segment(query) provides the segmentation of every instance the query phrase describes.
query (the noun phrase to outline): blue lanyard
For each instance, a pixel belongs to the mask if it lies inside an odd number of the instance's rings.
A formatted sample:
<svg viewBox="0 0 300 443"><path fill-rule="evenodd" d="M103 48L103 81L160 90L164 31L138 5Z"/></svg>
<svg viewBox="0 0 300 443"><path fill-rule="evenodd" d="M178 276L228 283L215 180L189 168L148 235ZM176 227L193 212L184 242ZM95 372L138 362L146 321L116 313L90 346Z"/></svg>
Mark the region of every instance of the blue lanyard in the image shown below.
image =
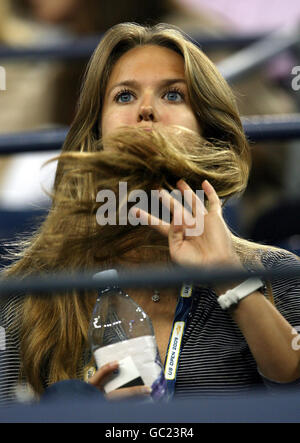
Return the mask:
<svg viewBox="0 0 300 443"><path fill-rule="evenodd" d="M170 336L166 356L164 370L165 378L167 383L168 397L170 400L173 396L175 391L175 386L182 344L182 340L184 335L190 310L191 309L192 301L193 286L187 284L183 284L177 305L173 322L172 330Z"/></svg>

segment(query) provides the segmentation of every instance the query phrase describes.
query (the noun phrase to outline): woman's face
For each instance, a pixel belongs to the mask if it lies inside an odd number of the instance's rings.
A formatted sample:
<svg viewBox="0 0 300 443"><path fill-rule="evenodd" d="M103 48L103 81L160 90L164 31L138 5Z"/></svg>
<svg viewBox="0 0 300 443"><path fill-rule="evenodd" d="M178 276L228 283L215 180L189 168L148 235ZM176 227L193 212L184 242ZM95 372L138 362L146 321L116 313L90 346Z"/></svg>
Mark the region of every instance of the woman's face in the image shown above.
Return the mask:
<svg viewBox="0 0 300 443"><path fill-rule="evenodd" d="M116 62L111 73L105 93L101 122L101 131L104 136L122 126L133 126L149 130L163 126L179 125L200 133L200 127L190 105L184 71L184 59L174 51L164 47L152 45L146 45L129 50Z"/></svg>

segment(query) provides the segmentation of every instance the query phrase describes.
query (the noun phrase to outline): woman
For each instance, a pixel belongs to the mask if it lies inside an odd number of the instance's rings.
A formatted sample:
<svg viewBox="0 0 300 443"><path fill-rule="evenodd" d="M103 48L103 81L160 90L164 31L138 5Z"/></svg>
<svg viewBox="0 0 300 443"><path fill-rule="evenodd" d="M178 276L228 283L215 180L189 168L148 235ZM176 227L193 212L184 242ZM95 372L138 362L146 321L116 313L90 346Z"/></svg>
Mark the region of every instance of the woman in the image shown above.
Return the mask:
<svg viewBox="0 0 300 443"><path fill-rule="evenodd" d="M6 276L26 276L36 273L82 269L105 269L124 265L136 268L147 263L160 263L171 267L174 263L197 266L272 267L280 262L280 266L290 266L299 262L292 254L248 242L233 235L223 220L221 201L244 190L249 173L250 153L231 91L214 66L202 52L176 29L163 25L147 28L133 24L119 24L107 32L95 52L87 70L76 116L66 139L58 165L54 188L52 209L37 233L25 244L18 260L5 271ZM263 287L259 284L230 311L219 305L219 297L241 282L211 288L195 286L182 344L175 388L177 397L207 393L227 393L247 391L258 385L289 384L299 379L300 353L292 348L292 328L300 324L299 280L277 279ZM1 324L6 332L6 348L2 354L1 391L6 399L13 399L17 381L22 380L32 388L35 394L41 395L46 387L60 380L76 378L83 379L94 365L86 336L96 294L73 292L49 298L42 295L10 298L1 309ZM147 225L97 224L97 192L101 189L117 190L119 182L127 182L129 190L173 189L194 191L202 188L206 197L206 209L197 209L195 192L192 201L193 222L204 213L204 231L201 235L186 237L186 222L154 225L152 215L143 210L135 212ZM129 295L142 306L152 320L161 358L164 361L180 288L162 290L159 304L152 301L153 288L140 290L128 290ZM117 361L98 370L88 381L102 390L105 377L117 369ZM113 392L110 397L145 394L145 387L135 387ZM163 201L169 203L173 216L178 205L166 190L163 194Z"/></svg>

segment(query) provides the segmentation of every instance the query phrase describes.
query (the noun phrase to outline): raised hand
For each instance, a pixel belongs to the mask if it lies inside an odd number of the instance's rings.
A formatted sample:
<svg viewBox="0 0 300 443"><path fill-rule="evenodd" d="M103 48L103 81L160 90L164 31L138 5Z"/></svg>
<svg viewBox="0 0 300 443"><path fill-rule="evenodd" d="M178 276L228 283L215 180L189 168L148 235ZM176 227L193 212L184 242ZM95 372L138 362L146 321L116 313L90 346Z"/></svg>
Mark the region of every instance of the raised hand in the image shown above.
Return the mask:
<svg viewBox="0 0 300 443"><path fill-rule="evenodd" d="M206 209L201 200L184 180L177 181L177 187L184 196L184 191L189 191L192 196L192 214L189 213L180 202L173 197L168 191L162 190L162 202L168 204L172 215L172 219L171 224L161 220L141 209L135 211L137 216L150 226L156 229L164 235L168 237L170 254L173 261L181 265L200 266L212 266L219 264L241 266L240 260L234 250L230 232L222 216L222 209L220 200L213 186L206 179L202 184L202 188L208 200L208 208ZM181 217L181 223L177 222Z"/></svg>

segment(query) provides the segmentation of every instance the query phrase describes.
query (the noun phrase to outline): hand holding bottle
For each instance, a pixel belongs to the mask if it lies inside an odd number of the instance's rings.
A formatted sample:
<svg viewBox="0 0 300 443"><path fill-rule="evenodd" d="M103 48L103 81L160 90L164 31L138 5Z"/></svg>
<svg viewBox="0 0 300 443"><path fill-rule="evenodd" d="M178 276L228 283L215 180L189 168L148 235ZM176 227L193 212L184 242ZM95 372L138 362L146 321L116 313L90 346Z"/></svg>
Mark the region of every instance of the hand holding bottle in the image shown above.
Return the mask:
<svg viewBox="0 0 300 443"><path fill-rule="evenodd" d="M151 394L152 400L160 400L167 397L167 387L151 321L143 309L118 287L118 284L111 283L109 287L101 291L94 308L89 329L89 339L98 370L90 380L93 385L104 391L107 398L125 398ZM115 269L98 273L93 277L100 281L104 278L109 277L113 279L119 275Z"/></svg>
<svg viewBox="0 0 300 443"><path fill-rule="evenodd" d="M143 385L139 386L133 386L133 387L117 389L104 395L109 400L120 400L125 399L146 397L150 396L151 392L151 388ZM89 379L89 383L91 384L103 392L104 390L104 386L108 379L118 370L119 366L118 362L114 361L106 364L96 371L96 373Z"/></svg>

